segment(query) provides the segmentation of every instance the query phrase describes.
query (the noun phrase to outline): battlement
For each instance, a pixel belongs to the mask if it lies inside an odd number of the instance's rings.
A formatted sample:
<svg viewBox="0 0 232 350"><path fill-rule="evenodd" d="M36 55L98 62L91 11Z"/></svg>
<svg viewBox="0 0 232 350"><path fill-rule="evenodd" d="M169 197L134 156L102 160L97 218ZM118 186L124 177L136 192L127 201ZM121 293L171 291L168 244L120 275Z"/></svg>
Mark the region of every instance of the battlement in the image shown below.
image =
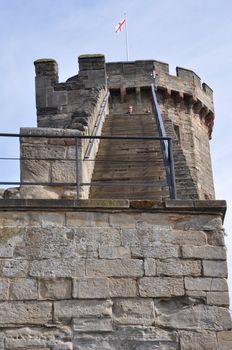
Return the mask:
<svg viewBox="0 0 232 350"><path fill-rule="evenodd" d="M107 80L109 88L119 88L123 85L125 88L136 87L140 87L152 84L156 79L156 85L158 89L165 90L171 94L172 91L177 92L187 97L192 96L197 99L214 114L213 99L213 90L206 84L201 82L201 78L196 73L191 70L179 67L176 68L176 76L169 74L169 65L163 62L152 60L138 60L140 61L128 62L114 62L106 64L107 74Z"/></svg>

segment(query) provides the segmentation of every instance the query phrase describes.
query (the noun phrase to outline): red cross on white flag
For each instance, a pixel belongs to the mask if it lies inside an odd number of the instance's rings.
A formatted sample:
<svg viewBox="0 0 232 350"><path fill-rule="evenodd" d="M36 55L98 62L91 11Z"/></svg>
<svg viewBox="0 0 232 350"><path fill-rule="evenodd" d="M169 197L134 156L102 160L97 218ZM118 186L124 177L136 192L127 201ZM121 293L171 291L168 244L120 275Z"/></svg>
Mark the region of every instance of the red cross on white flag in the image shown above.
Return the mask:
<svg viewBox="0 0 232 350"><path fill-rule="evenodd" d="M116 34L117 33L120 32L125 24L126 20L124 17L117 25L115 29Z"/></svg>

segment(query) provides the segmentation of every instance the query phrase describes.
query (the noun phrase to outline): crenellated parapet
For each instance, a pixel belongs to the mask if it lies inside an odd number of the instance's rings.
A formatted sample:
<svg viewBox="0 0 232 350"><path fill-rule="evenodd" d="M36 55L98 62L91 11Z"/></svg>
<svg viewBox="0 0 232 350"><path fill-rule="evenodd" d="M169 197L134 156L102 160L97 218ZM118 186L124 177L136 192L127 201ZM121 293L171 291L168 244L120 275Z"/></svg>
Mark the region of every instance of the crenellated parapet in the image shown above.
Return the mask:
<svg viewBox="0 0 232 350"><path fill-rule="evenodd" d="M187 108L191 108L198 113L202 122L208 128L208 132L210 139L212 133L214 118L213 91L206 83L201 83L201 79L197 74L190 70L178 67L176 69L176 76L169 74L169 65L160 61L150 60L140 60L142 61L106 63L108 88L113 89L120 89L125 94L124 90L134 88L141 89L146 86L148 86L155 82L158 90L162 95L163 99L173 98L176 104L180 104L182 102Z"/></svg>
<svg viewBox="0 0 232 350"><path fill-rule="evenodd" d="M177 105L182 105L186 108L191 108L195 114L198 114L202 123L207 127L210 139L211 137L214 121L213 91L206 83L202 84L199 76L192 71L184 68L176 67L176 76L169 74L169 65L160 61L150 60L142 60L131 62L121 62L105 63L105 59L104 55L98 54L93 55L81 55L78 60L79 66L79 73L69 79L65 82L59 82L57 61L50 59L40 59L34 62L36 74L36 101L38 120L38 126L45 127L62 127L69 128L83 120L83 112L88 110L87 115L91 115L91 109L98 98L99 91L106 88L107 85L109 89L119 89L122 96L126 95L126 89L131 89L135 88L139 97L141 89L149 86L155 81L158 90L162 96L162 100L172 98ZM79 125L79 126L83 132L84 127ZM71 121L75 119L74 123Z"/></svg>
<svg viewBox="0 0 232 350"><path fill-rule="evenodd" d="M77 129L84 132L91 132L92 123L90 119L93 118L95 111L106 92L106 83L105 60L104 55L83 55L79 57L79 74L62 83L59 82L58 71L58 66L56 61L52 59L40 59L34 62L36 75L36 95L37 121L38 127L67 128Z"/></svg>

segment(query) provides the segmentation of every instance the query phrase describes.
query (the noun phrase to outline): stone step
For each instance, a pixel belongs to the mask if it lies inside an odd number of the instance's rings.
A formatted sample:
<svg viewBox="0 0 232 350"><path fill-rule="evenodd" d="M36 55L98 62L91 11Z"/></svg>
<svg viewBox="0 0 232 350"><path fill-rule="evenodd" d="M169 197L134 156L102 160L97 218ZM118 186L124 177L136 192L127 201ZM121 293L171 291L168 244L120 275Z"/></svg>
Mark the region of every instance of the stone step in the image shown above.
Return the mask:
<svg viewBox="0 0 232 350"><path fill-rule="evenodd" d="M166 177L164 173L145 173L147 172L135 174L137 173L124 172L126 173L120 172L113 171L105 173L103 172L98 172L93 176L92 181L109 181L113 180L120 181L124 180L133 181L158 181L162 181L166 180Z"/></svg>
<svg viewBox="0 0 232 350"><path fill-rule="evenodd" d="M127 164L133 164L141 162L140 164L144 164L145 160L149 165L149 163L157 166L161 166L162 167L164 165L162 157L157 157L155 158L153 152L152 154L146 153L147 154L142 153L130 154L127 152L125 152L121 154L114 154L114 158L113 156L108 154L109 153L101 153L97 156L96 161L96 165L99 166L103 166L99 164L103 162L103 161L107 162L107 168L112 160L112 164L118 163Z"/></svg>
<svg viewBox="0 0 232 350"><path fill-rule="evenodd" d="M91 186L90 193L90 198L113 198L136 199L156 199L160 200L169 197L169 192L166 183L166 174L159 140L120 140L111 139L107 140L101 140L96 158L95 167L91 182L99 182L98 186ZM102 135L107 136L120 136L159 137L155 119L153 114L135 113L131 115L124 113L111 114L107 117L103 126Z"/></svg>

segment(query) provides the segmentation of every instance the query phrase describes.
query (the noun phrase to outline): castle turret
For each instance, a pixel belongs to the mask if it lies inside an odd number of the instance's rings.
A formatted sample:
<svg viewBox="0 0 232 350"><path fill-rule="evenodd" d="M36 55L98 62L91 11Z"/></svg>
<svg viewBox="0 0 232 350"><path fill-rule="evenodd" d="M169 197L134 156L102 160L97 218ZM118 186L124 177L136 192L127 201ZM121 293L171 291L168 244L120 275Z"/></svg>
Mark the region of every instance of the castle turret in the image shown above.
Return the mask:
<svg viewBox="0 0 232 350"><path fill-rule="evenodd" d="M21 151L20 157L21 173L20 188L6 190L0 201L0 342L0 349L107 350L175 350L232 350L232 324L229 309L226 252L223 225L226 208L225 200L215 200L210 157L209 142L213 130L214 112L212 90L192 71L178 67L176 76L170 75L168 64L152 60L106 63L103 55L81 55L79 59L79 73L62 83L58 79L58 67L54 60L39 60L35 62L36 84L37 128L22 128L19 136Z"/></svg>

